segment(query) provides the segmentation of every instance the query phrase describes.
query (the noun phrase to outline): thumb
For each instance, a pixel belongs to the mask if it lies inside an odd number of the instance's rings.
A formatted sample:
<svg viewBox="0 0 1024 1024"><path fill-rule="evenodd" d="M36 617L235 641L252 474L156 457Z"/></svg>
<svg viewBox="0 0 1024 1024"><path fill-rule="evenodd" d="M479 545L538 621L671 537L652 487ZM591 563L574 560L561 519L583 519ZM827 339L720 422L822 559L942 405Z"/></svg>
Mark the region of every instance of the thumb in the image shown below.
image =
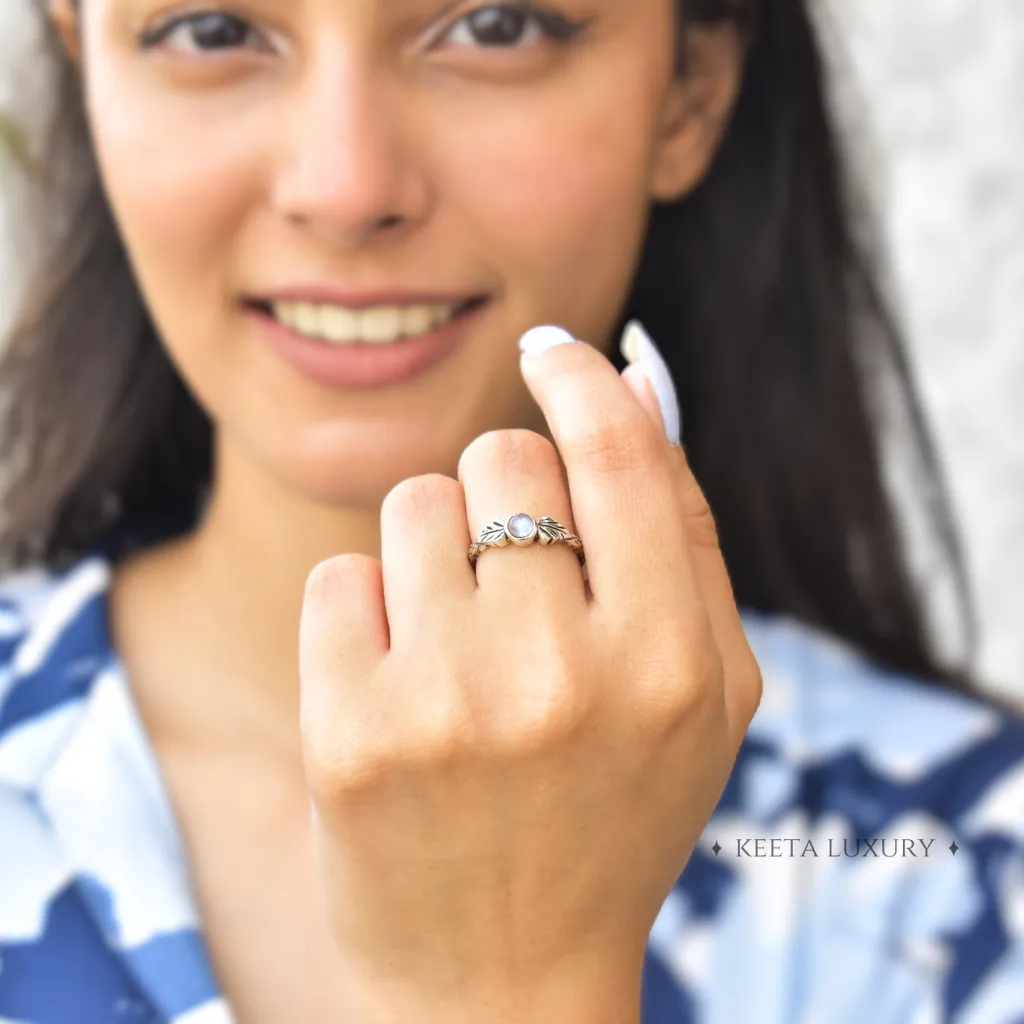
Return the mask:
<svg viewBox="0 0 1024 1024"><path fill-rule="evenodd" d="M748 643L722 551L716 522L703 491L692 471L680 439L680 416L676 390L669 369L656 345L638 322L628 324L622 339L621 350L629 364L622 374L623 381L656 423L663 427L673 445L670 454L676 473L678 494L697 577L697 582L726 672L726 698L737 747L760 700L760 675Z"/></svg>
<svg viewBox="0 0 1024 1024"><path fill-rule="evenodd" d="M620 345L622 354L629 364L621 375L624 382L655 422L662 428L672 446L671 458L676 471L679 492L691 545L695 547L717 549L719 545L714 520L702 490L692 472L680 440L681 418L676 388L669 368L657 346L638 321L631 321L624 331Z"/></svg>
<svg viewBox="0 0 1024 1024"><path fill-rule="evenodd" d="M665 433L665 424L657 395L649 378L644 368L638 364L630 364L623 370L621 376L623 381L660 429Z"/></svg>
<svg viewBox="0 0 1024 1024"><path fill-rule="evenodd" d="M623 379L642 404L662 427L671 445L678 448L681 443L681 418L679 401L671 372L659 349L641 324L634 320L627 325L621 339L620 350L629 365L623 373ZM652 399L658 413L651 404Z"/></svg>

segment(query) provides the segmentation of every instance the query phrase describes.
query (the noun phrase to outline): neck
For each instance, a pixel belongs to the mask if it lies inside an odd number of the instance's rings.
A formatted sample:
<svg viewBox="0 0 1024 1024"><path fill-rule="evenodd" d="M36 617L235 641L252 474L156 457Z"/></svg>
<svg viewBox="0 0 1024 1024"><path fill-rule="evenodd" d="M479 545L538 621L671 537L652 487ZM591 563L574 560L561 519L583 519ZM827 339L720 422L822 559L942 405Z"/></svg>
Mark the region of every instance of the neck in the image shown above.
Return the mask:
<svg viewBox="0 0 1024 1024"><path fill-rule="evenodd" d="M298 638L304 588L308 575L319 562L341 553L360 553L380 557L379 508L342 508L312 501L271 476L255 462L218 439L213 487L200 523L191 533L170 545L160 559L164 563L155 586L173 601L175 620L190 623L185 634L198 639L190 655L215 672L221 697L228 702L257 703L261 718L267 713L290 730L297 720L299 695Z"/></svg>

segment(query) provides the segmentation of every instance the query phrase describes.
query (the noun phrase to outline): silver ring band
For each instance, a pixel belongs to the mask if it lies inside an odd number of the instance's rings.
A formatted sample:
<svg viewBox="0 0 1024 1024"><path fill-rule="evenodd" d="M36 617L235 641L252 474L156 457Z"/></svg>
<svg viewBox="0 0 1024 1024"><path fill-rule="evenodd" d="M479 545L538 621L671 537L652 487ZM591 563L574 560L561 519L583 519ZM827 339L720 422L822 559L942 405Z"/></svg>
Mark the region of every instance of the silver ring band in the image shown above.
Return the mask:
<svg viewBox="0 0 1024 1024"><path fill-rule="evenodd" d="M581 539L570 533L562 524L549 517L534 518L524 513L518 513L505 520L497 520L482 529L477 539L470 547L468 553L469 561L474 567L481 553L488 548L500 548L511 544L515 546L528 546L534 543L543 545L562 544L576 552L581 565L586 563Z"/></svg>

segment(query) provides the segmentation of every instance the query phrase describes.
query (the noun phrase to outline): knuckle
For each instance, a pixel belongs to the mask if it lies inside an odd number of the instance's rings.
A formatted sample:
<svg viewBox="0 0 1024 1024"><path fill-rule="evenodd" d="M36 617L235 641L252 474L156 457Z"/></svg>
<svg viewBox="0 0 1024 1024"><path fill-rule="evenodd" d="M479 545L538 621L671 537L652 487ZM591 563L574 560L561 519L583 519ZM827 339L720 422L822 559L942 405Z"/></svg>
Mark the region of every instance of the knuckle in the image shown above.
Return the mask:
<svg viewBox="0 0 1024 1024"><path fill-rule="evenodd" d="M325 797L333 803L346 801L377 788L386 773L384 759L353 753L344 758L337 757L327 761L307 758L306 773L311 792Z"/></svg>
<svg viewBox="0 0 1024 1024"><path fill-rule="evenodd" d="M688 541L697 548L720 549L720 534L715 516L699 484L691 477L691 483L684 496L683 505L686 517Z"/></svg>
<svg viewBox="0 0 1024 1024"><path fill-rule="evenodd" d="M661 682L654 685L650 703L656 708L656 715L664 726L672 731L702 718L720 705L724 691L724 667L716 647L700 640L699 629L680 636L680 643L667 645L663 659L663 671L656 673Z"/></svg>
<svg viewBox="0 0 1024 1024"><path fill-rule="evenodd" d="M585 698L583 688L564 678L550 680L544 684L531 686L528 692L520 694L514 712L498 730L493 740L501 753L513 759L532 758L565 748L580 738L592 717L593 702Z"/></svg>
<svg viewBox="0 0 1024 1024"><path fill-rule="evenodd" d="M456 480L439 473L431 473L405 479L394 486L387 494L382 504L381 514L383 518L418 519L457 498L461 502L460 486Z"/></svg>
<svg viewBox="0 0 1024 1024"><path fill-rule="evenodd" d="M367 792L380 783L389 770L391 759L381 744L371 745L366 738L318 726L302 729L303 758L307 782L312 793L332 801Z"/></svg>
<svg viewBox="0 0 1024 1024"><path fill-rule="evenodd" d="M655 692L656 699L651 700L659 724L671 730L688 725L701 716L707 704L711 689L698 677L686 672L676 675L669 681L658 687Z"/></svg>
<svg viewBox="0 0 1024 1024"><path fill-rule="evenodd" d="M380 716L351 720L342 725L321 715L304 718L302 732L303 759L309 788L317 797L337 805L349 803L403 777L430 775L463 764L478 748L475 725L468 712L468 704L455 687L447 687L444 692L405 701L401 713L381 712L388 717L385 722Z"/></svg>
<svg viewBox="0 0 1024 1024"><path fill-rule="evenodd" d="M576 458L585 460L595 471L612 475L649 468L661 454L663 446L654 426L646 416L618 413L613 415L591 418L574 424L563 442Z"/></svg>
<svg viewBox="0 0 1024 1024"><path fill-rule="evenodd" d="M397 746L396 758L401 764L423 768L430 766L443 767L460 759L474 746L475 724L468 695L465 667L460 659L452 659L441 653L430 659L435 667L429 683L410 693L402 711L401 741Z"/></svg>
<svg viewBox="0 0 1024 1024"><path fill-rule="evenodd" d="M459 464L459 475L472 474L481 467L497 465L512 473L531 474L545 467L558 466L558 454L553 444L548 439L533 431L524 429L504 429L485 433L469 444L463 452Z"/></svg>
<svg viewBox="0 0 1024 1024"><path fill-rule="evenodd" d="M764 683L762 671L753 653L749 652L748 666L743 670L743 676L741 684L741 691L743 695L742 713L744 717L745 724L749 725L759 708L764 693Z"/></svg>
<svg viewBox="0 0 1024 1024"><path fill-rule="evenodd" d="M402 748L401 763L419 769L429 768L440 770L462 763L475 747L472 723L463 706L460 702L435 709L428 715L420 717L408 743Z"/></svg>
<svg viewBox="0 0 1024 1024"><path fill-rule="evenodd" d="M339 595L352 592L353 583L370 582L378 572L377 560L369 556L357 553L344 553L329 558L317 564L308 575L305 586L305 596L307 600L333 599Z"/></svg>

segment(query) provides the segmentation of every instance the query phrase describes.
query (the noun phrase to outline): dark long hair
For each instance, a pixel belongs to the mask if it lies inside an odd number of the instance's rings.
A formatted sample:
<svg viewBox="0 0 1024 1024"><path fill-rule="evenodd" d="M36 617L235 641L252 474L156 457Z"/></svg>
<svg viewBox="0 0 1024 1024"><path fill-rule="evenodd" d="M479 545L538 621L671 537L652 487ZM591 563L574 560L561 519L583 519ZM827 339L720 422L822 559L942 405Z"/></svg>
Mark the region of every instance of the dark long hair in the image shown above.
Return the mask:
<svg viewBox="0 0 1024 1024"><path fill-rule="evenodd" d="M718 521L722 544L740 605L768 613L788 615L833 632L885 667L959 688L968 687L967 675L939 664L906 555L900 521L885 482L880 394L896 393L918 457L922 499L957 582L967 635L975 633L963 560L938 468L898 337L866 258L850 227L850 198L827 108L821 57L803 0L681 0L690 22L737 21L749 40L746 73L737 108L713 168L698 190L678 203L656 206L626 316L639 316L662 345L679 385L687 452ZM60 111L47 152L48 192L56 218L45 226L50 253L0 363L0 462L4 466L0 558L12 567L36 561L59 568L121 525L171 522L194 513L211 475L211 424L171 365L150 320L101 187L84 115L77 75L49 30L60 67Z"/></svg>

